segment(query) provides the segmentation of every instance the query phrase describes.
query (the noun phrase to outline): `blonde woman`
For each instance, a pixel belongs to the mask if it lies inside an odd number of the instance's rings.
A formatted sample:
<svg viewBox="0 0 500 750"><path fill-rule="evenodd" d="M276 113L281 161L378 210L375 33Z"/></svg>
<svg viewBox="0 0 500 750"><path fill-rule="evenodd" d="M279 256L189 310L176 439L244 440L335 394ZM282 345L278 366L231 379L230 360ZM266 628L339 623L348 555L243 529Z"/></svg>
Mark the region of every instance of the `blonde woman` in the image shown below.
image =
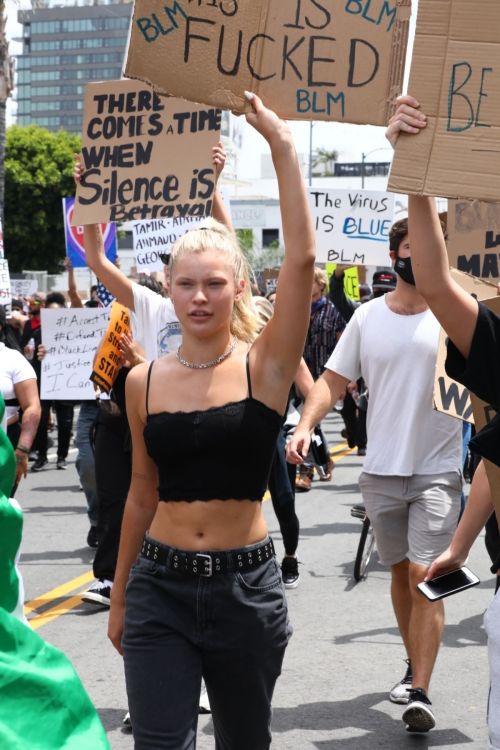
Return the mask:
<svg viewBox="0 0 500 750"><path fill-rule="evenodd" d="M182 331L182 344L178 351L132 371L127 380L126 394L133 449L132 481L124 515L118 563L111 599L109 638L124 656L127 690L136 750L195 748L200 680L205 679L212 709L217 749L264 750L270 746L271 699L291 631L280 573L260 507L289 393L301 356L309 319L314 260L314 234L304 187L290 131L255 95L247 94L253 110L246 118L268 141L277 173L286 250L274 316L257 338L247 268L233 232L214 222L208 228L191 231L173 247L170 264L170 294Z"/></svg>

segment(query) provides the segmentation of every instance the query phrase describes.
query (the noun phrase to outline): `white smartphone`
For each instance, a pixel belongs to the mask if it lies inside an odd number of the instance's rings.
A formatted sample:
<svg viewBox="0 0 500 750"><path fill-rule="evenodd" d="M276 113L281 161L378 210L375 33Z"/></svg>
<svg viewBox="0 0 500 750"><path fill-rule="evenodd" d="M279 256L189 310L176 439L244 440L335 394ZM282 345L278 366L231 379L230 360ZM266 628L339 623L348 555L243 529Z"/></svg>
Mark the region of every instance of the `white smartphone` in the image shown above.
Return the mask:
<svg viewBox="0 0 500 750"><path fill-rule="evenodd" d="M432 601L438 600L464 590L480 583L480 579L466 567L458 569L437 577L426 582L419 583L417 587L422 594Z"/></svg>

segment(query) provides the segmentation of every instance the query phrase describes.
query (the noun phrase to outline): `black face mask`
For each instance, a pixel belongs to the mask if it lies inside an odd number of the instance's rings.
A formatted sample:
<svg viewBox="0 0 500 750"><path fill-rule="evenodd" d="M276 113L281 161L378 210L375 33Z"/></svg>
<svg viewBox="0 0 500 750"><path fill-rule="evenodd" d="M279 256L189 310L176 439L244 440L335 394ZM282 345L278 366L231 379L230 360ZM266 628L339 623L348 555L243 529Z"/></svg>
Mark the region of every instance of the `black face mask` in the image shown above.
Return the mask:
<svg viewBox="0 0 500 750"><path fill-rule="evenodd" d="M412 268L411 257L403 258L397 257L394 267L394 271L399 275L402 280L411 285L415 286L415 280Z"/></svg>

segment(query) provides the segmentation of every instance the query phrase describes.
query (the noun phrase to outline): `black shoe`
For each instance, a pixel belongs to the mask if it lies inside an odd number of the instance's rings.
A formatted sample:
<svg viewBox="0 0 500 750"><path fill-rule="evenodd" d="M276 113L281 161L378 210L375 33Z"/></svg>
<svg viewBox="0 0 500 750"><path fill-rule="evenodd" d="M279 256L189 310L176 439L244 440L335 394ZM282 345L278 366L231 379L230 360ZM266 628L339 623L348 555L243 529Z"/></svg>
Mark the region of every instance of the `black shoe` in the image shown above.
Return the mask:
<svg viewBox="0 0 500 750"><path fill-rule="evenodd" d="M408 691L409 697L407 707L403 713L402 718L406 725L407 732L424 733L435 727L435 718L430 706L432 705L425 691L421 688L412 688Z"/></svg>
<svg viewBox="0 0 500 750"><path fill-rule="evenodd" d="M42 470L47 464L49 460L45 457L38 457L34 462L31 468L32 473L33 472L38 472Z"/></svg>
<svg viewBox="0 0 500 750"><path fill-rule="evenodd" d="M362 447L359 447L357 451L357 455L360 456L366 456L366 448Z"/></svg>
<svg viewBox="0 0 500 750"><path fill-rule="evenodd" d="M297 557L285 556L282 561L281 566L283 585L288 589L292 589L298 586L300 575L298 569L298 562Z"/></svg>
<svg viewBox="0 0 500 750"><path fill-rule="evenodd" d="M57 459L57 463L56 465L58 470L67 470L68 466L67 462L66 461L64 458L59 458Z"/></svg>
<svg viewBox="0 0 500 750"><path fill-rule="evenodd" d="M99 579L92 584L87 591L83 593L81 597L83 601L94 604L99 604L110 608L110 596L113 583L111 580L103 579Z"/></svg>
<svg viewBox="0 0 500 750"><path fill-rule="evenodd" d="M91 526L87 538L87 545L92 548L97 548L99 543L97 528L96 526Z"/></svg>

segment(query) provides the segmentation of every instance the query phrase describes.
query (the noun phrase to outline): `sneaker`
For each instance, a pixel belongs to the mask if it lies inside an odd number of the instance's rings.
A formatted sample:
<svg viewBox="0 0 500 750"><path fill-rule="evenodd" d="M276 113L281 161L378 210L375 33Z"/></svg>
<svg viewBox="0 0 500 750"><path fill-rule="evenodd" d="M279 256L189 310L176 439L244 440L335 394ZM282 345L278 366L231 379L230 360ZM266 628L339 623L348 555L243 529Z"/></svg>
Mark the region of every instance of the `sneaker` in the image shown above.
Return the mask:
<svg viewBox="0 0 500 750"><path fill-rule="evenodd" d="M31 468L32 473L33 472L38 472L42 470L47 464L49 460L45 457L38 457L34 462Z"/></svg>
<svg viewBox="0 0 500 750"><path fill-rule="evenodd" d="M435 718L430 706L432 705L424 689L418 688L413 688L409 690L409 698L407 707L403 713L402 718L406 725L407 732L424 733L435 727Z"/></svg>
<svg viewBox="0 0 500 750"><path fill-rule="evenodd" d="M87 591L82 594L82 600L93 604L97 603L110 608L110 598L113 582L107 579L99 579L92 584Z"/></svg>
<svg viewBox="0 0 500 750"><path fill-rule="evenodd" d="M97 548L99 543L98 537L97 526L91 526L88 533L87 540L87 545L92 548Z"/></svg>
<svg viewBox="0 0 500 750"><path fill-rule="evenodd" d="M298 561L296 557L290 556L285 556L282 561L281 566L283 585L288 589L293 589L298 586L299 580Z"/></svg>
<svg viewBox="0 0 500 750"><path fill-rule="evenodd" d="M334 466L334 462L329 456L328 461L325 470L324 474L319 476L320 481L330 481L332 477L332 473Z"/></svg>
<svg viewBox="0 0 500 750"><path fill-rule="evenodd" d="M313 468L301 466L299 468L299 473L296 479L295 485L295 489L300 492L306 492L310 490L312 485L313 475Z"/></svg>
<svg viewBox="0 0 500 750"><path fill-rule="evenodd" d="M56 466L58 470L67 470L68 466L68 465L65 459L61 458L58 458L57 461Z"/></svg>
<svg viewBox="0 0 500 750"><path fill-rule="evenodd" d="M199 701L199 707L198 714L211 714L211 709L207 691L203 681L201 688L200 696Z"/></svg>
<svg viewBox="0 0 500 750"><path fill-rule="evenodd" d="M399 704L407 704L409 699L409 691L412 686L412 671L410 659L405 660L407 667L406 672L402 680L395 685L391 690L389 696L391 702Z"/></svg>

